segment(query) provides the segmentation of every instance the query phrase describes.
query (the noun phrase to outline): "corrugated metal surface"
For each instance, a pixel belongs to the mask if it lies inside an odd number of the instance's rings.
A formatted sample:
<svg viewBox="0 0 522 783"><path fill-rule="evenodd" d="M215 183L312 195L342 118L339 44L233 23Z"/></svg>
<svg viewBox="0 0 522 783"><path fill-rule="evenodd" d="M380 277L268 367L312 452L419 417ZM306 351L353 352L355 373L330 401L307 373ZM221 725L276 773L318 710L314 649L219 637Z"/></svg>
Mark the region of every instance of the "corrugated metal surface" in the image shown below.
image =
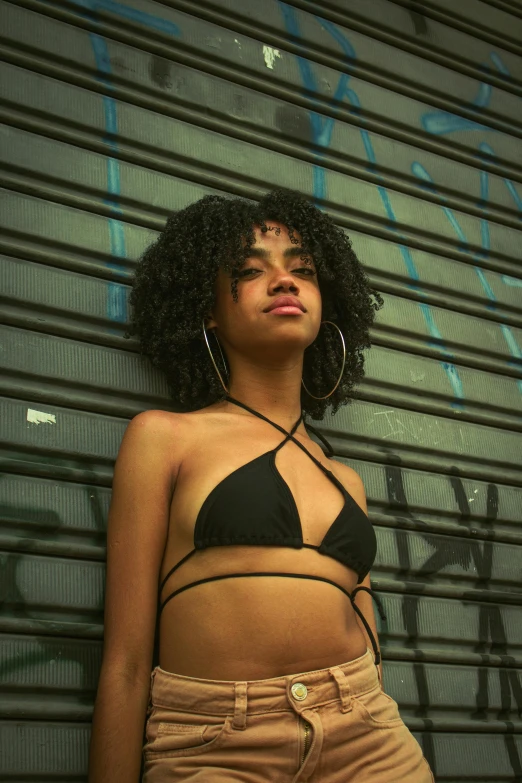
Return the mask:
<svg viewBox="0 0 522 783"><path fill-rule="evenodd" d="M340 1L210 0L123 0L21 0L1 5L4 56L1 85L2 227L1 392L0 663L0 775L5 781L85 780L90 718L101 654L105 530L113 465L128 418L144 408L170 407L164 382L122 337L126 323L128 284L136 259L163 224L167 213L213 191L253 197L258 191L285 184L313 195L348 232L374 283L385 295L358 401L321 425L340 456L363 475L380 548L372 577L386 607L389 622L380 631L387 688L423 748L438 781L522 781L522 458L522 321L521 230L522 3L517 0Z"/></svg>

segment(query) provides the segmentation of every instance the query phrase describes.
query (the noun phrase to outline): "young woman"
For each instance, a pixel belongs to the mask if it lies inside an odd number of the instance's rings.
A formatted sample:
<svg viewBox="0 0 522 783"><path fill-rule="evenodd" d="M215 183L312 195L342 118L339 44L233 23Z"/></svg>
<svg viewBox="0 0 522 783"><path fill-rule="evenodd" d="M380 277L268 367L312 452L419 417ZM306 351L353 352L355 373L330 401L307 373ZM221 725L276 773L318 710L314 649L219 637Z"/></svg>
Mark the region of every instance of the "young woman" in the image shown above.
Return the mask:
<svg viewBox="0 0 522 783"><path fill-rule="evenodd" d="M351 389L363 376L363 349L369 346L369 328L383 300L371 287L345 233L298 192L278 190L255 202L210 196L169 217L164 230L139 261L131 296L132 318L128 334L138 334L143 352L166 376L173 398L184 413L150 410L135 416L126 430L116 462L109 518L104 653L94 715L90 757L89 783L131 783L139 780L142 757L144 782L329 783L429 783L434 780L419 745L400 718L396 702L384 693L369 575L377 548L360 477L349 467L325 454L306 429L318 435L303 417L319 418L349 402ZM159 628L159 663L151 673L156 622Z"/></svg>

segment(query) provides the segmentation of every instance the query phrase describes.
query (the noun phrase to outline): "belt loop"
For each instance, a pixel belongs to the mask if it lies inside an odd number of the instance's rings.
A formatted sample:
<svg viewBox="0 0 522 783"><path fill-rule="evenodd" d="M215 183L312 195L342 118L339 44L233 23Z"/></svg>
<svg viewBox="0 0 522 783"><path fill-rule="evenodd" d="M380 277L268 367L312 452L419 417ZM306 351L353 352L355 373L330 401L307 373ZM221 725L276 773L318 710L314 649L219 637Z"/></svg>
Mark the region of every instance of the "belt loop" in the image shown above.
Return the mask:
<svg viewBox="0 0 522 783"><path fill-rule="evenodd" d="M234 709L233 728L240 730L246 730L247 702L247 682L242 681L234 683L235 691L235 700Z"/></svg>
<svg viewBox="0 0 522 783"><path fill-rule="evenodd" d="M352 710L352 698L350 692L350 687L344 672L337 666L329 669L330 674L334 677L338 685L341 702L341 711L343 714Z"/></svg>

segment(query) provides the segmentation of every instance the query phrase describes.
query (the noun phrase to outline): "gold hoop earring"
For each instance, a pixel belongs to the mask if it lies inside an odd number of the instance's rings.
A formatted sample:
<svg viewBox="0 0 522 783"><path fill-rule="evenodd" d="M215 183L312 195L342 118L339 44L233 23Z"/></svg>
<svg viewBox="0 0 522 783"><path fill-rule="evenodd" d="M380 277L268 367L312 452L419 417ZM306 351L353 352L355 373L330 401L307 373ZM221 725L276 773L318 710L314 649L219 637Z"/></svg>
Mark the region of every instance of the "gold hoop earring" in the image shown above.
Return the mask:
<svg viewBox="0 0 522 783"><path fill-rule="evenodd" d="M302 380L302 384L306 392L313 398L318 400L322 400L327 398L332 395L339 385L344 371L346 359L346 352L345 341L342 333L338 326L334 323L330 321L322 321L321 324L330 324L335 327L338 331L341 338L343 349L343 356L342 367L337 382L334 387L330 393L324 396L319 397L314 395L307 389L303 379Z"/></svg>
<svg viewBox="0 0 522 783"><path fill-rule="evenodd" d="M203 333L206 345L211 359L220 381L223 388L228 395L229 391L223 380L222 376L217 365L215 361L210 347L206 329L205 327L204 318L202 322L203 329ZM223 364L226 371L226 365L224 357L219 341L215 335L216 342L217 342ZM227 381L228 379L228 371L227 373Z"/></svg>

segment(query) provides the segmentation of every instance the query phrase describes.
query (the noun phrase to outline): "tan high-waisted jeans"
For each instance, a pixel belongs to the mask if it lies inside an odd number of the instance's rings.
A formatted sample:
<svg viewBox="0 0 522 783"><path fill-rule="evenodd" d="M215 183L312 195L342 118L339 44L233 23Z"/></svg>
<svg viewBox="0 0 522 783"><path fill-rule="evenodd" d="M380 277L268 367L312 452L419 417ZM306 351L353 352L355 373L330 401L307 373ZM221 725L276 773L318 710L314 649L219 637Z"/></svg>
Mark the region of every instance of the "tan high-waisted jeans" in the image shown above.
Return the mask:
<svg viewBox="0 0 522 783"><path fill-rule="evenodd" d="M372 651L368 648L363 656L343 664L319 670L261 680L241 681L205 680L173 674L156 667L151 675L151 691L146 730L143 783L268 783L434 783L434 778L420 746L400 717L397 703L382 690Z"/></svg>

